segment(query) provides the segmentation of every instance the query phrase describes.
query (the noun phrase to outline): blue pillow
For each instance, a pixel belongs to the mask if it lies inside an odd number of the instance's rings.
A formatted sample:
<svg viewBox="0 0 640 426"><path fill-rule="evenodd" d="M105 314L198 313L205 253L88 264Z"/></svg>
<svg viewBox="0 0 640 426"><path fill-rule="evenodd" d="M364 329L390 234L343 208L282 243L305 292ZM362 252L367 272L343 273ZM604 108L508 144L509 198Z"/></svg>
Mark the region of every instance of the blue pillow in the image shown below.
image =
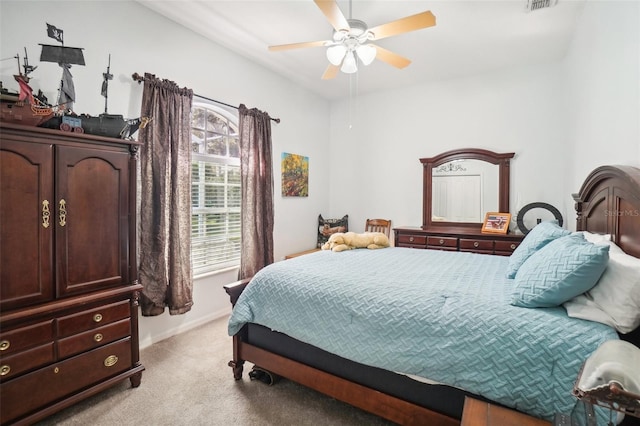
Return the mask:
<svg viewBox="0 0 640 426"><path fill-rule="evenodd" d="M609 255L609 245L596 245L585 240L583 234L572 234L552 241L529 257L517 272L511 301L512 305L524 307L550 307L557 306L589 290L594 287L607 266Z"/></svg>
<svg viewBox="0 0 640 426"><path fill-rule="evenodd" d="M507 271L507 278L514 278L518 270L531 255L552 241L560 237L571 234L570 231L562 228L554 221L545 221L537 225L527 234L522 242L514 251L510 256Z"/></svg>

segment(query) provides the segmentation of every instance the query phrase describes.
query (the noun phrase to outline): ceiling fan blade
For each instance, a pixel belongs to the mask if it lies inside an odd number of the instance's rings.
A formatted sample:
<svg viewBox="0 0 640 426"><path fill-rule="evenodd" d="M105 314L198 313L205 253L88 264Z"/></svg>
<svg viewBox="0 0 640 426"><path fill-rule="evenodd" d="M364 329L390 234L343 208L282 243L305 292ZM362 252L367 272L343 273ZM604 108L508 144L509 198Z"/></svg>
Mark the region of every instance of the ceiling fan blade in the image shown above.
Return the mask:
<svg viewBox="0 0 640 426"><path fill-rule="evenodd" d="M425 28L437 25L436 24L436 18L429 10L424 12L420 13L393 21L370 29L370 30L374 35L374 40L379 40L388 37Z"/></svg>
<svg viewBox="0 0 640 426"><path fill-rule="evenodd" d="M319 7L330 23L336 31L345 30L349 30L350 26L347 20L337 4L335 0L314 0L315 4Z"/></svg>
<svg viewBox="0 0 640 426"><path fill-rule="evenodd" d="M331 42L325 39L324 41L304 42L280 45L268 46L269 51L277 51L293 49L301 48L316 47L321 47L326 45Z"/></svg>
<svg viewBox="0 0 640 426"><path fill-rule="evenodd" d="M371 45L376 48L376 59L380 60L400 69L404 68L412 62L408 59L395 53L376 45Z"/></svg>
<svg viewBox="0 0 640 426"><path fill-rule="evenodd" d="M322 76L322 80L332 79L336 77L338 73L340 67L332 64L329 64Z"/></svg>

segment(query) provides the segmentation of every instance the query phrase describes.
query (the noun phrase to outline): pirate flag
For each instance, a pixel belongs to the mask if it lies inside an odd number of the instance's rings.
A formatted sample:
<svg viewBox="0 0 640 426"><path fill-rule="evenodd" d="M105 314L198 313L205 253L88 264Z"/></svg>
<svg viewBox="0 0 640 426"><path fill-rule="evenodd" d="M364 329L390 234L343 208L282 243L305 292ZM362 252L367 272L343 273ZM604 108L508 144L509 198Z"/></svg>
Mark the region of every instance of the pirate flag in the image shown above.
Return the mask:
<svg viewBox="0 0 640 426"><path fill-rule="evenodd" d="M59 29L54 26L47 23L47 35L51 38L55 39L61 43L64 44L63 39L63 30Z"/></svg>

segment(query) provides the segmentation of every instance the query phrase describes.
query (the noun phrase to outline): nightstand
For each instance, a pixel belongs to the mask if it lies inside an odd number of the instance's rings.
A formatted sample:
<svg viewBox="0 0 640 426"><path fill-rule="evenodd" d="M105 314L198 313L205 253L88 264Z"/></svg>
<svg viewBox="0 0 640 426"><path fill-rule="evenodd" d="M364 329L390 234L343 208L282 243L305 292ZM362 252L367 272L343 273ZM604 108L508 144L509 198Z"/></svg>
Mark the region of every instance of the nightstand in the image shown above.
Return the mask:
<svg viewBox="0 0 640 426"><path fill-rule="evenodd" d="M285 256L284 258L285 260L308 254L322 250L319 248L314 248L312 249L300 252L290 254Z"/></svg>
<svg viewBox="0 0 640 426"><path fill-rule="evenodd" d="M461 426L551 426L551 423L519 412L468 397L466 396L462 415Z"/></svg>

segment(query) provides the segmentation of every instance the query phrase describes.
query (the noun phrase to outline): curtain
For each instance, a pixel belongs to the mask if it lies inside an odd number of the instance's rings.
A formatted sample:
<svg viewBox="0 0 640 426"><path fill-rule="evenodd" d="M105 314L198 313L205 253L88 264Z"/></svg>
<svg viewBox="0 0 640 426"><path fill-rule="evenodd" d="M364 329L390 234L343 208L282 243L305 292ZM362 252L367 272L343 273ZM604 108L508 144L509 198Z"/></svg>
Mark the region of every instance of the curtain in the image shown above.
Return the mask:
<svg viewBox="0 0 640 426"><path fill-rule="evenodd" d="M151 122L139 132L140 141L144 144L140 153L141 173L141 187L139 249L139 276L143 289L141 299L141 311L144 316L161 315L167 306L171 315L187 313L192 307L191 227L191 139L190 118L193 90L179 87L172 81L158 79L153 75L145 73L141 116L151 117Z"/></svg>
<svg viewBox="0 0 640 426"><path fill-rule="evenodd" d="M239 110L241 177L241 262L238 279L250 278L263 267L273 262L273 228L274 224L273 205L273 183L272 160L271 120L268 114L255 109L247 109L244 105L240 105Z"/></svg>

